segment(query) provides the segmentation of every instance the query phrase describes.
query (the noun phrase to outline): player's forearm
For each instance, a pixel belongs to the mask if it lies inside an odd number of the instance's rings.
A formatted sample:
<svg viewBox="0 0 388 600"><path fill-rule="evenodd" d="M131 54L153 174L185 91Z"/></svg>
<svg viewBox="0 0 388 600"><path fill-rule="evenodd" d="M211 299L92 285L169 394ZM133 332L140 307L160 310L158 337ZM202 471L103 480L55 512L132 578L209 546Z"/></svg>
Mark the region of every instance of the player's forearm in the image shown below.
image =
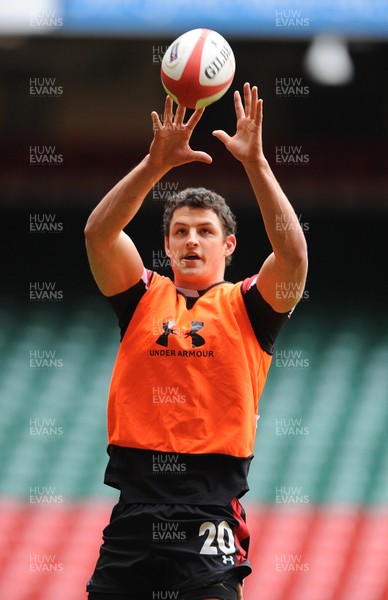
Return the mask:
<svg viewBox="0 0 388 600"><path fill-rule="evenodd" d="M114 240L133 218L140 208L146 196L155 184L158 181L164 176L168 169L155 166L150 160L148 154L138 165L112 188L100 202L90 215L85 228L85 234L87 238L97 240L106 241L110 239Z"/></svg>
<svg viewBox="0 0 388 600"><path fill-rule="evenodd" d="M305 238L298 219L293 208L279 185L267 161L264 158L256 163L243 164L259 205L267 234L273 250L278 259L296 263L306 260L307 252L307 247Z"/></svg>

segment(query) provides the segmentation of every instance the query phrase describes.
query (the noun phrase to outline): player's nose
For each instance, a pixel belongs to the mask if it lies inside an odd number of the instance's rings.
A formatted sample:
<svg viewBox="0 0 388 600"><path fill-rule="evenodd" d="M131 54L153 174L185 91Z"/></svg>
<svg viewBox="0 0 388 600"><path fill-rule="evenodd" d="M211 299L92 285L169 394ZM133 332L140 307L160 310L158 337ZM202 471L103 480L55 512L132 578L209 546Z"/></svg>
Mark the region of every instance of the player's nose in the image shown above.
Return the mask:
<svg viewBox="0 0 388 600"><path fill-rule="evenodd" d="M188 236L186 241L186 245L190 247L191 246L197 246L198 244L198 240L197 233L195 228L191 228L189 231Z"/></svg>

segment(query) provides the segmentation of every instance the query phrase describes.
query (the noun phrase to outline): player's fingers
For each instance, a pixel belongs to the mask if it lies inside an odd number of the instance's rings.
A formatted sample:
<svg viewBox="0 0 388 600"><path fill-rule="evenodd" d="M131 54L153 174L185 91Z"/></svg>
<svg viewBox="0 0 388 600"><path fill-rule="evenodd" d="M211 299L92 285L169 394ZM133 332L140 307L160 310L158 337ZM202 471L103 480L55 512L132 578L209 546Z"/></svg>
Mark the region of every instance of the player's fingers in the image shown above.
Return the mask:
<svg viewBox="0 0 388 600"><path fill-rule="evenodd" d="M258 106L257 107L258 101L258 91L257 86L253 86L252 88L251 101L251 105L250 118L254 120L256 119L257 110Z"/></svg>
<svg viewBox="0 0 388 600"><path fill-rule="evenodd" d="M178 105L175 115L174 122L174 124L180 124L183 122L186 110L186 109L184 106L180 105Z"/></svg>
<svg viewBox="0 0 388 600"><path fill-rule="evenodd" d="M186 127L189 129L193 130L201 118L205 110L205 107L198 109L195 110L187 122Z"/></svg>
<svg viewBox="0 0 388 600"><path fill-rule="evenodd" d="M244 108L243 107L240 94L239 91L235 91L234 94L234 99L235 111L237 119L239 119L245 116Z"/></svg>
<svg viewBox="0 0 388 600"><path fill-rule="evenodd" d="M196 161L203 162L208 164L212 163L212 157L208 154L206 152L200 151L192 151L192 161Z"/></svg>
<svg viewBox="0 0 388 600"><path fill-rule="evenodd" d="M166 97L164 110L163 121L165 124L166 122L171 123L172 121L172 106L173 102L171 97L168 94Z"/></svg>
<svg viewBox="0 0 388 600"><path fill-rule="evenodd" d="M214 130L211 134L225 144L231 139L230 137L225 131L221 130Z"/></svg>
<svg viewBox="0 0 388 600"><path fill-rule="evenodd" d="M259 126L261 126L263 118L263 100L261 99L259 99L256 104L257 104L257 108L255 118L255 123Z"/></svg>
<svg viewBox="0 0 388 600"><path fill-rule="evenodd" d="M153 129L154 131L158 131L162 128L162 124L160 121L158 114L154 111L151 112L151 117L153 125Z"/></svg>
<svg viewBox="0 0 388 600"><path fill-rule="evenodd" d="M243 89L244 93L244 102L245 116L249 118L251 116L252 96L250 85L248 82L246 82Z"/></svg>

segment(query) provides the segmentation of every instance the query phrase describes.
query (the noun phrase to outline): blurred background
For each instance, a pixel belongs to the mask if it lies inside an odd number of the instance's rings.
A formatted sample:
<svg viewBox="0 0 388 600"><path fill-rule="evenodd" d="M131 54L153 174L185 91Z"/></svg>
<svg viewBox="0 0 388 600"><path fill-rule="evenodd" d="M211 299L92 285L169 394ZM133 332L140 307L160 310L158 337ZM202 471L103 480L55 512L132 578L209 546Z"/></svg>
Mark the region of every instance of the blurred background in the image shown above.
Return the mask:
<svg viewBox="0 0 388 600"><path fill-rule="evenodd" d="M304 296L279 338L266 389L262 395L256 449L250 475L251 490L243 500L252 537L251 560L255 571L246 581L245 600L388 600L388 330L387 326L388 132L388 14L385 1L235 1L175 0L166 5L155 0L43 0L0 3L0 162L2 271L1 283L0 460L0 597L9 600L85 600L84 588L96 562L103 529L118 493L102 484L106 462L106 397L120 336L115 317L93 282L85 255L83 229L88 215L105 193L147 153L152 136L151 111L162 112L165 95L159 77L161 60L169 44L184 31L198 27L213 28L229 39L238 67L232 87L220 101L209 107L193 136L192 145L213 155L212 166L192 164L172 171L151 193L128 229L148 267L170 276L160 228L163 201L176 189L201 185L213 188L229 200L238 220L238 248L226 277L233 282L257 271L270 250L255 200L242 169L211 134L213 128L234 132L233 91L248 81L257 85L264 100L264 151L276 175L296 210L309 246L310 268Z"/></svg>

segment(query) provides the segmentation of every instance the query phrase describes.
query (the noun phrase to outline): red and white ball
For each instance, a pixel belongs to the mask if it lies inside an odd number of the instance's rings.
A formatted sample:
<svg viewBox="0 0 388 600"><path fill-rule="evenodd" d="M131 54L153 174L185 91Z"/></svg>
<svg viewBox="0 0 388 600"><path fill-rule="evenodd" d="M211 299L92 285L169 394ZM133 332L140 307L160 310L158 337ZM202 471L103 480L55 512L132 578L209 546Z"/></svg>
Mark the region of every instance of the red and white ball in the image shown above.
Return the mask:
<svg viewBox="0 0 388 600"><path fill-rule="evenodd" d="M162 61L161 72L161 80L164 88L176 103L191 109L205 107L220 99L230 87L235 74L235 60L233 52L225 38L215 31L203 28L198 28L184 33L173 42L166 51Z"/></svg>

